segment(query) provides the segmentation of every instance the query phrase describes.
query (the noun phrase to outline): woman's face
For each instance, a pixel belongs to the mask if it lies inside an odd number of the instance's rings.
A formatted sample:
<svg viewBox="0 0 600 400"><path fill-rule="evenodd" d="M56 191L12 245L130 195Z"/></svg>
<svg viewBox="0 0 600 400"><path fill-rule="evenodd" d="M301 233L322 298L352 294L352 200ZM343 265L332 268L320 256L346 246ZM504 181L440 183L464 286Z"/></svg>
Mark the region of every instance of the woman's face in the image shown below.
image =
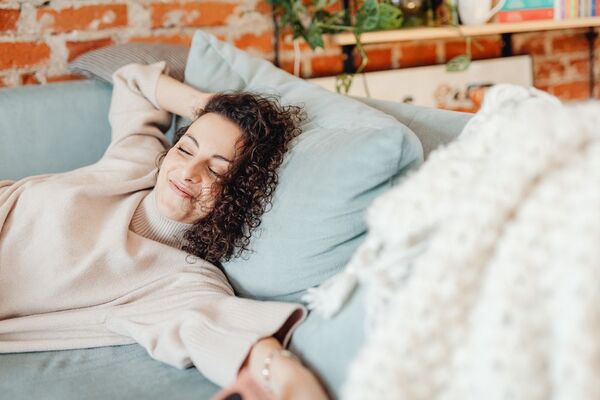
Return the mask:
<svg viewBox="0 0 600 400"><path fill-rule="evenodd" d="M219 114L208 113L195 120L187 131L175 145L168 152L164 158L159 173L155 189L157 206L161 214L170 219L185 223L194 223L204 217L211 211L218 190L212 190L211 186L215 183L219 184L220 179L228 170L234 159L236 152L242 144L242 132L237 125Z"/></svg>

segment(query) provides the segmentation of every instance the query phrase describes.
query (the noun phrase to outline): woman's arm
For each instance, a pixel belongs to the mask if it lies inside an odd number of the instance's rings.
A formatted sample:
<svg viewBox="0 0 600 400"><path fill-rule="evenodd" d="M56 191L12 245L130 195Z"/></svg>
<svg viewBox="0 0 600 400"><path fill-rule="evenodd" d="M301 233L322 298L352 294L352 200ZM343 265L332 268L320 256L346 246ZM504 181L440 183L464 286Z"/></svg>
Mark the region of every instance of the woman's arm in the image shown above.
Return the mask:
<svg viewBox="0 0 600 400"><path fill-rule="evenodd" d="M112 136L111 145L105 154L105 158L111 158L135 160L138 164L143 161L150 166L154 166L157 154L168 149L170 145L164 134L170 128L173 113L192 119L194 111L199 107L204 107L211 94L201 92L166 75L166 63L163 61L148 65L129 64L118 69L113 75L113 91L109 115L109 119L112 129ZM154 140L148 140L151 136Z"/></svg>
<svg viewBox="0 0 600 400"><path fill-rule="evenodd" d="M299 359L284 350L279 340L274 337L268 337L260 340L251 348L248 358L240 370L235 383L222 390L214 396L211 400L227 400L233 398L241 398L245 400L327 400L328 396L320 383L313 373L302 364ZM239 396L231 396L235 394Z"/></svg>
<svg viewBox="0 0 600 400"><path fill-rule="evenodd" d="M155 96L159 106L162 109L187 118L193 121L195 111L199 108L204 108L212 94L200 91L165 74L160 74L158 81Z"/></svg>
<svg viewBox="0 0 600 400"><path fill-rule="evenodd" d="M295 400L327 400L328 396L314 374L302 364L298 358L288 356L283 352L283 348L279 341L272 337L263 339L256 343L251 350L248 360L249 374L254 380L272 393L276 399Z"/></svg>

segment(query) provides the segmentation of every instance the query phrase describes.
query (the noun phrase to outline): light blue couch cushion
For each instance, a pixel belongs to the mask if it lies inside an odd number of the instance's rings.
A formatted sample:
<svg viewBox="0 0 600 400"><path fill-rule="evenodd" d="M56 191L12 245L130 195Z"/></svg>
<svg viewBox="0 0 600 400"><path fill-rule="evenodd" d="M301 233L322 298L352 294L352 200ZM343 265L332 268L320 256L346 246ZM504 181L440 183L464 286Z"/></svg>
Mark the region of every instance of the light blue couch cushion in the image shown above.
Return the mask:
<svg viewBox="0 0 600 400"><path fill-rule="evenodd" d="M458 137L467 123L473 116L473 114L412 105L362 97L356 97L356 99L368 105L384 112L394 117L412 130L418 137L422 145L424 158L427 159L430 153L440 147L448 144Z"/></svg>
<svg viewBox="0 0 600 400"><path fill-rule="evenodd" d="M56 400L101 399L122 400L140 399L149 400L187 400L208 399L220 389L205 378L194 368L181 370L152 359L142 346L132 345L86 349L25 353L0 355L0 399L33 399Z"/></svg>
<svg viewBox="0 0 600 400"><path fill-rule="evenodd" d="M17 179L32 175L67 171L95 162L102 156L110 140L110 129L107 112L113 86L95 81L85 81L74 85L70 82L6 89L0 90L0 179Z"/></svg>
<svg viewBox="0 0 600 400"><path fill-rule="evenodd" d="M251 239L252 254L224 263L225 271L238 294L254 298L297 301L305 289L319 284L342 268L365 235L364 211L373 199L390 187L394 179L422 162L422 150L420 142L412 131L392 117L350 98L333 93L295 77L273 66L270 62L254 57L201 31L197 31L194 36L185 73L186 82L204 91L247 90L280 95L282 103L303 105L309 118L303 125L303 132L294 143L280 171L280 181L274 196L272 209L264 214L259 231Z"/></svg>
<svg viewBox="0 0 600 400"><path fill-rule="evenodd" d="M110 141L111 133L108 117L112 88L111 84L95 80L82 80L78 81L0 89L0 180L6 179L17 180L24 177L41 174L65 172L91 164L99 160L104 153ZM174 130L172 126L167 133L168 138L172 137Z"/></svg>

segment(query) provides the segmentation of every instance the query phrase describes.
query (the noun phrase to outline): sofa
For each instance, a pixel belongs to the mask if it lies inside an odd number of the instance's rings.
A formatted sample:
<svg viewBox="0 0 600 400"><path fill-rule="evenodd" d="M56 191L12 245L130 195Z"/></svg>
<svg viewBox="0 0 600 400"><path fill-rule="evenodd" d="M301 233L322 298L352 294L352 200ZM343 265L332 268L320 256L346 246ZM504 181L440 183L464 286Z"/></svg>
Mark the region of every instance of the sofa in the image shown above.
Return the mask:
<svg viewBox="0 0 600 400"><path fill-rule="evenodd" d="M109 143L110 129L107 118L112 85L95 80L82 80L44 85L0 89L0 179L16 179L37 174L56 173L70 170L98 161ZM194 369L180 370L153 360L138 344L109 347L14 354L0 354L0 397L12 398L77 399L83 398L114 399L142 398L147 399L202 399L211 397L219 389ZM364 310L362 289L358 289L344 309L333 319L325 320L312 312L294 334L289 347L308 365L315 371L334 399L338 395L349 366L364 340ZM431 151L450 142L459 134L472 115L357 97L355 100L386 113L415 133L421 143L425 160ZM176 120L167 135L172 136Z"/></svg>

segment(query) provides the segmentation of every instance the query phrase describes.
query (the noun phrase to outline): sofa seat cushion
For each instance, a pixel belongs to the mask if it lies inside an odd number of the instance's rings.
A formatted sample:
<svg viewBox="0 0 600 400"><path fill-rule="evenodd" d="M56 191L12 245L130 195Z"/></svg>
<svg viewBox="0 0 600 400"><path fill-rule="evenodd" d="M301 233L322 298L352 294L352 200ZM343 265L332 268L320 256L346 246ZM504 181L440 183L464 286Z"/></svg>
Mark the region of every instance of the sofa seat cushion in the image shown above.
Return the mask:
<svg viewBox="0 0 600 400"><path fill-rule="evenodd" d="M220 389L205 378L194 368L180 370L155 360L150 357L144 348L136 344L121 346L114 346L98 348L10 354L2 354L0 360L0 397L8 399L78 400L91 398L96 399L128 400L132 399L159 400L165 399L174 400L208 399Z"/></svg>

